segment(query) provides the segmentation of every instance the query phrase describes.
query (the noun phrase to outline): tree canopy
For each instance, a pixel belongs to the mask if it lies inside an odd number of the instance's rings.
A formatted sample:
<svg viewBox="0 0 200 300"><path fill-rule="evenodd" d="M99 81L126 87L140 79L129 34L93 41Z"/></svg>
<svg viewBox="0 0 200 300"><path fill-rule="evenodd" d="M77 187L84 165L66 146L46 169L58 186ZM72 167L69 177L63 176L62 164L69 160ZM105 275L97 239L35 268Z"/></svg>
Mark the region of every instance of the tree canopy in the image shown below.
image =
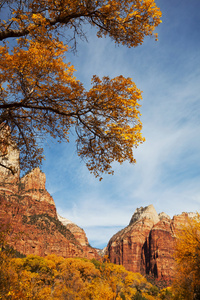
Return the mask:
<svg viewBox="0 0 200 300"><path fill-rule="evenodd" d="M28 169L39 165L43 158L43 150L41 141L47 134L60 141L69 141L69 128L74 128L77 135L76 143L78 155L85 160L87 167L97 177L104 173L113 173L111 164L115 161L121 163L127 160L131 163L135 162L133 154L133 147L137 147L144 139L141 134L140 107L141 92L130 78L125 78L120 75L115 78L92 76L90 90L86 90L81 82L74 75L74 67L65 61L65 54L69 49L76 50L77 38L87 38L84 29L85 23L97 27L97 37L109 36L115 43L125 45L129 47L135 47L143 43L144 37L153 35L154 30L161 22L161 12L153 0L84 0L47 0L43 1L35 0L6 0L0 2L0 39L2 43L0 47L0 139L1 165L5 166L4 159L12 139L12 147L17 147L20 151L20 159L21 169Z"/></svg>
<svg viewBox="0 0 200 300"><path fill-rule="evenodd" d="M104 299L109 300L136 300L140 299L149 300L171 299L162 296L166 294L165 290L160 291L150 283L140 274L126 271L124 267L105 262L101 262L94 259L89 261L89 260L77 258L64 258L53 255L46 256L45 258L34 255L29 255L23 258L16 258L15 252L6 248L4 251L0 251L0 299L9 300L23 299L26 300L62 300L66 299L87 300L93 299L98 300Z"/></svg>

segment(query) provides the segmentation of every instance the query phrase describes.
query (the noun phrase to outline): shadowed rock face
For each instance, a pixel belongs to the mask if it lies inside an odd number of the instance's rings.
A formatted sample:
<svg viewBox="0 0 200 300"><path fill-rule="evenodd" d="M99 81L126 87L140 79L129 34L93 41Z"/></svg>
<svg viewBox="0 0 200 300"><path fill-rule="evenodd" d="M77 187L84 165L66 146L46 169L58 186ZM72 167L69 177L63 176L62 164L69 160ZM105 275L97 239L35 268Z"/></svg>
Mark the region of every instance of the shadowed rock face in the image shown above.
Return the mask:
<svg viewBox="0 0 200 300"><path fill-rule="evenodd" d="M182 225L187 223L187 217L194 217L195 214L182 213L181 215L175 216L172 219L164 213L158 215L153 205L149 205L149 206L136 209L135 213L134 213L128 226L113 236L110 240L107 247L107 251L109 258L112 263L121 264L129 271L138 272L144 275L146 274L151 275L160 280L165 280L170 281L173 276L174 257L173 259L174 246L176 241L176 232L180 229Z"/></svg>
<svg viewBox="0 0 200 300"><path fill-rule="evenodd" d="M65 257L72 257L99 258L97 251L93 248L89 246L87 238L84 231L76 225L71 226L67 226L60 221L57 215L55 204L53 199L45 188L46 176L39 168L34 169L22 178L19 178L19 167L17 172L14 176L4 168L0 167L0 228L3 225L9 224L10 228L10 233L8 237L8 241L10 245L23 254L34 254L42 256L55 253L54 254ZM15 151L15 153L9 153L9 157L11 157L17 167L18 160L20 155Z"/></svg>

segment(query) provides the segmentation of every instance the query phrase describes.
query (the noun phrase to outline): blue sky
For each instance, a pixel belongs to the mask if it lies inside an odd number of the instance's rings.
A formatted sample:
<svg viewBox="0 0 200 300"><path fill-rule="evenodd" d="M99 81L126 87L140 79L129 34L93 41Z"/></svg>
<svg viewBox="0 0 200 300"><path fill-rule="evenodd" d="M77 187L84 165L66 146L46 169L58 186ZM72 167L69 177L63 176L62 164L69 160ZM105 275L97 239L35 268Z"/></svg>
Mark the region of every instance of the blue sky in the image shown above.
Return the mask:
<svg viewBox="0 0 200 300"><path fill-rule="evenodd" d="M171 216L184 212L200 211L200 34L200 0L167 0L157 0L157 4L163 12L162 23L156 31L159 35L159 39L156 43L153 38L146 38L144 44L136 48L117 47L108 38L98 39L95 35L95 31L87 28L88 36L88 42L79 42L76 56L67 53L66 61L71 61L77 71L75 75L89 89L91 76L95 74L101 76L108 75L112 77L120 75L131 77L138 87L143 91L142 112L143 132L146 142L135 150L135 157L137 162L134 166L127 163L122 165L114 164L114 176L108 175L100 182L89 173L83 162L77 156L72 134L70 144L58 144L54 142L47 141L45 148L46 159L42 168L46 175L46 187L54 199L59 214L75 223L84 229L92 246L101 248L107 245L110 238L119 230L127 226L136 208L153 204L158 213L163 211Z"/></svg>

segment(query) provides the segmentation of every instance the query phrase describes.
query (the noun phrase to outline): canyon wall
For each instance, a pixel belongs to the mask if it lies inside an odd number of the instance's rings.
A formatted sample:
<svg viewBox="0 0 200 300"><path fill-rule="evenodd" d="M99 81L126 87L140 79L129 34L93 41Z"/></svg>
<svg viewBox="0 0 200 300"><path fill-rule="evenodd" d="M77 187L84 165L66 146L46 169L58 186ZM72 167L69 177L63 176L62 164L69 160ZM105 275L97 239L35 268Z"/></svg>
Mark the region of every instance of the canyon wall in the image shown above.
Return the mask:
<svg viewBox="0 0 200 300"><path fill-rule="evenodd" d="M174 216L172 219L164 213L158 215L153 205L149 205L149 206L136 209L135 213L134 213L128 226L114 235L110 240L107 247L107 253L111 262L114 263L123 265L127 270L140 273L144 275L148 275L163 281L169 282L172 280L174 271L174 257L173 259L174 248L176 241L176 232L181 229L181 226L187 223L187 219L194 216L196 214L183 213L180 215Z"/></svg>
<svg viewBox="0 0 200 300"><path fill-rule="evenodd" d="M83 229L70 222L70 225L65 224L64 218L58 217L54 201L51 196L45 188L46 176L39 168L33 170L20 179L19 174L19 167L16 168L17 172L13 176L8 169L0 167L0 230L7 228L8 232L7 238L8 244L18 251L24 254L34 254L42 256L55 253L54 254L65 257L72 257L99 258L97 251L89 245L87 238ZM11 151L8 155L8 162L10 158L15 166L18 166L19 157L19 153Z"/></svg>
<svg viewBox="0 0 200 300"><path fill-rule="evenodd" d="M0 230L8 229L7 239L9 244L23 254L33 254L44 256L52 253L65 257L82 257L100 259L98 251L90 246L84 230L70 221L58 215L56 209L54 201L45 186L46 178L45 174L37 167L20 179L19 160L19 152L15 149L11 149L8 153L5 161L8 167L11 161L16 171L14 175L7 169L0 166ZM152 204L150 206L137 208L130 221L128 226L114 235L110 240L107 247L106 253L112 263L123 265L127 270L136 272L168 282L173 278L174 257L173 259L174 248L176 241L176 234L183 224L186 224L188 218L194 217L195 213L183 213L172 218L164 213L158 214Z"/></svg>

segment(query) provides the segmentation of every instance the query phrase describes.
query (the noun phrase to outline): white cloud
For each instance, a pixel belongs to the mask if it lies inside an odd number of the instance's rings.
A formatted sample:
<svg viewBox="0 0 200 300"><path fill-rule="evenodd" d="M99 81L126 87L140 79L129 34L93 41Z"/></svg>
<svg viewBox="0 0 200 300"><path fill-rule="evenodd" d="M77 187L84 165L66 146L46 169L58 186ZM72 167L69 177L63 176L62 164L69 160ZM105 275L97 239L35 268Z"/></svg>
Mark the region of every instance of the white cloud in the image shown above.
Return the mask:
<svg viewBox="0 0 200 300"><path fill-rule="evenodd" d="M200 204L200 141L199 137L200 133L200 85L200 68L198 63L200 59L199 49L200 45L196 27L192 27L191 23L181 23L185 16L178 13L179 7L174 7L177 11L171 11L170 4L160 2L164 8L164 21L159 30L161 38L157 44L151 39L147 39L143 46L133 49L128 49L121 47L116 47L107 39L93 39L93 33L88 44L80 44L80 52L79 56L72 57L72 62L78 70L77 75L88 87L91 75L96 74L100 76L107 75L112 77L122 74L133 78L137 85L143 92L142 110L143 133L146 138L146 142L134 151L137 162L135 166L126 163L122 165L114 164L115 176L107 176L100 182L92 176L76 156L74 145L64 145L51 149L47 154L47 158L44 168L47 178L47 189L53 194L59 214L71 220L85 229L90 240L96 245L105 244L118 227L128 225L131 217L137 207L153 204L158 212L164 211L171 216L186 211L194 211L199 210ZM196 2L192 1L194 15ZM174 30L174 26L181 31L177 34ZM186 1L181 3L184 7L188 7ZM180 44L178 39L181 33L181 39Z"/></svg>

